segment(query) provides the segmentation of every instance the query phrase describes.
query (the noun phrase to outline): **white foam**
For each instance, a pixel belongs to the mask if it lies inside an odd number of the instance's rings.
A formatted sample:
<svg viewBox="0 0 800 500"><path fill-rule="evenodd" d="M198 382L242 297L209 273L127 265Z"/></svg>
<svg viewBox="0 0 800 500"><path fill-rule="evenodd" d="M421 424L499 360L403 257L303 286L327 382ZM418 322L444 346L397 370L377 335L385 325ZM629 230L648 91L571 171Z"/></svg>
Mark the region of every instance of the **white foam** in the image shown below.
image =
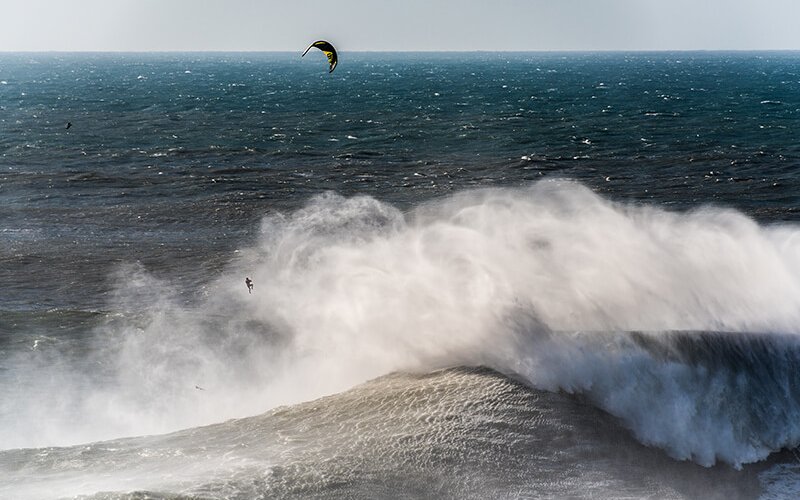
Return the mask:
<svg viewBox="0 0 800 500"><path fill-rule="evenodd" d="M127 271L115 307L150 305L147 324L100 332L100 342L108 347L102 362L114 364L115 380L100 388L81 375L80 392L53 390L59 411L49 422L21 417L21 428L0 431L16 445L58 444L130 434L147 434L218 421L332 393L388 372L464 364L485 364L502 371L519 373L536 387L585 393L601 406L623 419L643 442L664 447L671 455L708 464L721 459L736 465L761 458L777 443L797 438L793 429L769 444L751 440L730 423L731 415L713 410L703 398L725 393L725 380L716 380L696 367L656 362L646 353L620 340L552 332L655 330L711 330L797 333L800 328L800 231L794 226L763 227L735 211L704 207L689 213L674 213L647 206L614 204L572 182L540 182L528 188L467 192L405 213L368 197L319 196L298 212L265 218L257 246L242 250L218 281L205 288L209 299L196 309L171 303L171 288L139 270ZM247 293L243 278L250 275L256 284L252 295Z"/></svg>

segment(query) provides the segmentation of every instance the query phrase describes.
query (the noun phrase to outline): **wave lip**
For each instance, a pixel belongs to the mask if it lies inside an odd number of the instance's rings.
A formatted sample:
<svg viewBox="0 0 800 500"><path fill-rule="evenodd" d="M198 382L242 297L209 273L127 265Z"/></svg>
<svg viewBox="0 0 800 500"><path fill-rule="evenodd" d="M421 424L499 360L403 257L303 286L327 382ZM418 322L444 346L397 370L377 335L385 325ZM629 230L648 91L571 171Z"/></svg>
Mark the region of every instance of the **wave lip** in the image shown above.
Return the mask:
<svg viewBox="0 0 800 500"><path fill-rule="evenodd" d="M800 375L800 339L793 335L747 334L736 332L561 332L550 334L535 344L536 353L524 361L531 368L525 379L542 381L550 389L582 394L599 407L619 417L641 443L664 449L671 457L710 466L720 460L740 469L744 464L760 461L785 448L796 448L800 442Z"/></svg>

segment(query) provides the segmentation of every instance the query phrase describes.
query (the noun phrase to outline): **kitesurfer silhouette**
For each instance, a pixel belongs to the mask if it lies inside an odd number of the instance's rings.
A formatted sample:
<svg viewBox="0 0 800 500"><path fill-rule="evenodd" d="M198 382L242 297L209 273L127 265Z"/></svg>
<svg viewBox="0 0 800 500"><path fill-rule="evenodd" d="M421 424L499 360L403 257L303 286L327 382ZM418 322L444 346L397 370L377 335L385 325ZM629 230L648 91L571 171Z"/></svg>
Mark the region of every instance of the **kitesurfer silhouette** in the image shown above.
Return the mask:
<svg viewBox="0 0 800 500"><path fill-rule="evenodd" d="M252 280L248 277L246 277L245 282L248 289L248 293L252 293L253 288L253 284Z"/></svg>

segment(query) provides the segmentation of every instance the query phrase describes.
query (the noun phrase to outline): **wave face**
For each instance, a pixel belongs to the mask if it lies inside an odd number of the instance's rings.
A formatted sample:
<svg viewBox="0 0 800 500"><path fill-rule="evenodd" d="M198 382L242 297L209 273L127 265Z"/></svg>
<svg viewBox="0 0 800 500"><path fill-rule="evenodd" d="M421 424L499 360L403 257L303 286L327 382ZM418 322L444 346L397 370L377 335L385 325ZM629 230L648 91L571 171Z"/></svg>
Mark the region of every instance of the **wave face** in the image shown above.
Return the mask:
<svg viewBox="0 0 800 500"><path fill-rule="evenodd" d="M561 181L536 183L526 188L471 191L420 206L407 213L368 197L318 196L300 211L264 218L258 244L242 250L224 273L203 289L200 304L179 303L170 294L170 287L139 268L120 269L111 310L128 311L98 325L77 361L66 360L45 349L5 362L10 371L35 363L4 403L20 417L1 431L5 448L71 444L128 435L152 434L240 417L334 393L390 372L423 372L447 366L485 366L513 376L533 388L581 394L598 407L619 418L640 442L662 448L672 457L709 465L722 461L738 467L799 443L798 330L800 323L800 233L795 226L761 226L736 211L709 208L683 213L609 202L580 185ZM253 277L255 289L250 295L242 282L245 275Z"/></svg>
<svg viewBox="0 0 800 500"><path fill-rule="evenodd" d="M755 470L707 469L685 462L675 462L656 450L639 446L609 415L568 395L534 390L490 370L453 369L421 375L390 375L326 398L279 409L257 416L155 437L141 437L72 447L0 452L0 460L17 466L3 471L0 492L21 499L49 497L55 491L65 495L88 495L90 499L261 498L470 498L752 498L759 492L759 478Z"/></svg>

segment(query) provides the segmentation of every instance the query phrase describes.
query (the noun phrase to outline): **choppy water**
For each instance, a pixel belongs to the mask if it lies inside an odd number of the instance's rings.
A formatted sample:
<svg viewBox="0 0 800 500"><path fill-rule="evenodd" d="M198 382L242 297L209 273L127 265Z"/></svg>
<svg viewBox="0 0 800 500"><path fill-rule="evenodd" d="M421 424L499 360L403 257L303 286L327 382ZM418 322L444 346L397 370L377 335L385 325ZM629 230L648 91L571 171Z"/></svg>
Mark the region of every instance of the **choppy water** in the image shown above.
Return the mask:
<svg viewBox="0 0 800 500"><path fill-rule="evenodd" d="M290 54L3 54L0 59L0 445L0 496L19 497L182 495L217 498L295 497L406 497L485 498L557 497L794 498L798 484L799 401L800 243L796 209L800 155L795 133L800 111L800 58L797 53L461 54L346 54L330 76L321 60ZM252 295L243 285L245 275L256 282Z"/></svg>

